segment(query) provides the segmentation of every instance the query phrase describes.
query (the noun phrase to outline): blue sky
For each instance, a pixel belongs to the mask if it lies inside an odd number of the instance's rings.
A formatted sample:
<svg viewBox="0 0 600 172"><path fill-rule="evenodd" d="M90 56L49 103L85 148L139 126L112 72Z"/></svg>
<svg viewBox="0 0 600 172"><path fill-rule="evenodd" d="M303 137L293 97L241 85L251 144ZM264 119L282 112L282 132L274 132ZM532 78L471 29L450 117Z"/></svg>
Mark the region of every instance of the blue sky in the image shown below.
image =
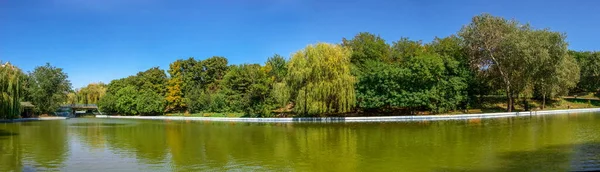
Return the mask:
<svg viewBox="0 0 600 172"><path fill-rule="evenodd" d="M600 6L600 1L592 0L562 1L490 1L480 0L476 1L382 0L352 1L298 0L223 0L219 1L181 0L0 0L0 60L9 61L27 71L48 62L65 70L75 88L84 86L91 82L109 82L114 79L128 76L155 66L167 69L169 63L178 59L192 57L203 59L212 56L226 56L231 64L250 63L262 63L270 56L276 53L287 56L311 43L322 42L339 43L343 37L350 38L359 32L365 31L378 34L389 42L405 37L430 42L435 36L444 37L455 33L475 15L486 13L531 23L535 28L544 28L567 33L571 50L600 50L600 15L597 11Z"/></svg>

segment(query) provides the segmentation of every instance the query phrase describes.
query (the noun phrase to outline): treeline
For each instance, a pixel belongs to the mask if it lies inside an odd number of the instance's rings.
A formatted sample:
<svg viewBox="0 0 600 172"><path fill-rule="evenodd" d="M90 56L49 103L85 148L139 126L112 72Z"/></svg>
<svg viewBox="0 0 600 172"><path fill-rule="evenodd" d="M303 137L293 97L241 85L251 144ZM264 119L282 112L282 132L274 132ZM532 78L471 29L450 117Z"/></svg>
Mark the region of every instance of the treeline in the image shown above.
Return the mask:
<svg viewBox="0 0 600 172"><path fill-rule="evenodd" d="M71 91L71 84L66 73L63 72L61 68L54 67L49 64L36 67L33 72L25 73L17 67L7 62L0 65L0 119L8 119L19 118L23 109L21 106L20 102L30 102L36 106L32 110L37 114L46 114L53 115L56 110L67 100L67 93Z"/></svg>
<svg viewBox="0 0 600 172"><path fill-rule="evenodd" d="M2 96L0 104L2 118L18 117L18 101L32 101L38 113L51 113L61 104L98 104L103 112L127 115L161 115L167 113L244 113L250 116L272 116L282 113L292 113L299 116L334 115L367 112L379 113L384 112L416 113L424 111L440 113L477 107L486 101L483 97L490 95L501 95L505 97L508 112L514 110L516 104L526 106L532 97L542 102L565 95L571 92L600 94L600 53L569 51L565 34L547 29L535 29L528 24L484 14L475 17L455 35L443 38L436 38L429 43L403 38L389 43L378 35L367 33L360 33L349 39L343 38L340 44L320 43L308 46L294 53L287 59L279 55L272 56L263 64L248 64L230 65L225 57L215 56L203 60L191 58L178 60L171 63L167 72L156 67L125 78L114 80L107 84L98 83L73 91L62 69L47 65L38 67L27 75L9 64L2 66L0 83Z"/></svg>
<svg viewBox="0 0 600 172"><path fill-rule="evenodd" d="M568 50L565 34L545 29L535 29L528 24L484 14L475 17L456 34L445 38L435 38L430 44L403 38L388 44L382 37L369 33L360 33L350 39L343 38L341 44L318 43L293 53L288 60L278 54L269 58L265 64L252 64L230 65L226 58L217 56L202 60L191 58L171 63L166 75L164 71L154 68L123 79L112 81L108 86L106 95L100 102L100 107L105 110L121 114L141 115L154 115L166 113L241 112L254 116L270 116L282 112L292 112L298 115L326 115L368 111L379 112L391 112L402 111L410 113L425 111L437 113L467 109L481 102L479 96L503 94L506 98L507 111L514 111L515 103L526 102L532 97L543 101L565 95L571 90L598 92L600 85L600 57L598 52L576 52Z"/></svg>

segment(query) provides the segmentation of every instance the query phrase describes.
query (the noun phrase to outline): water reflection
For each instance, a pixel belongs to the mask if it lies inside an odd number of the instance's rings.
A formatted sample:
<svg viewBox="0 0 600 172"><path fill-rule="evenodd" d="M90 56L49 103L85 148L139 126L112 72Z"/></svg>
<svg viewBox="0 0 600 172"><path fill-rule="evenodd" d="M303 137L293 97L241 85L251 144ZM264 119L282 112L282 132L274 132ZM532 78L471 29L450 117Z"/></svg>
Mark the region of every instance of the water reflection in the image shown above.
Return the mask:
<svg viewBox="0 0 600 172"><path fill-rule="evenodd" d="M102 170L106 168L169 171L228 170L235 169L249 170L300 171L480 171L542 171L585 170L598 168L600 163L600 136L597 132L600 128L599 115L567 115L455 121L416 122L410 123L374 123L318 124L199 122L181 121L148 121L105 119L73 119L61 122L48 122L13 124L0 124L0 153L1 172L10 169L20 171L24 166L31 165L38 169L67 169L77 171Z"/></svg>
<svg viewBox="0 0 600 172"><path fill-rule="evenodd" d="M67 141L68 139L66 132L67 128L60 121L42 122L33 122L6 124L0 124L0 153L0 165L0 171L22 171L24 166L45 171L55 171L63 167L63 163L68 155L69 146Z"/></svg>

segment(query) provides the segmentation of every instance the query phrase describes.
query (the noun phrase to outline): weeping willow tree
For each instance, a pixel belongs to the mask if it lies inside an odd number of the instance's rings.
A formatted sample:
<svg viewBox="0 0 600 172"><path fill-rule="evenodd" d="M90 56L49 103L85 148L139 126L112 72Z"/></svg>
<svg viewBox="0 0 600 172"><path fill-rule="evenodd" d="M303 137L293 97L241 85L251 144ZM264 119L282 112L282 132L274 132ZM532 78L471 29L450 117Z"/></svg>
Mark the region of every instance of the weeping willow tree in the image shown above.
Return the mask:
<svg viewBox="0 0 600 172"><path fill-rule="evenodd" d="M0 119L11 119L15 118L19 116L21 112L20 100L22 96L23 92L22 82L21 79L22 75L20 70L14 66L8 63L0 65Z"/></svg>
<svg viewBox="0 0 600 172"><path fill-rule="evenodd" d="M291 57L288 67L287 86L291 92L291 98L294 105L294 112L307 115L322 115L334 113L343 113L351 111L355 104L355 94L354 87L356 80L350 73L350 57L351 51L342 47L342 46L324 43L319 43L315 45L309 45L304 49L297 52Z"/></svg>

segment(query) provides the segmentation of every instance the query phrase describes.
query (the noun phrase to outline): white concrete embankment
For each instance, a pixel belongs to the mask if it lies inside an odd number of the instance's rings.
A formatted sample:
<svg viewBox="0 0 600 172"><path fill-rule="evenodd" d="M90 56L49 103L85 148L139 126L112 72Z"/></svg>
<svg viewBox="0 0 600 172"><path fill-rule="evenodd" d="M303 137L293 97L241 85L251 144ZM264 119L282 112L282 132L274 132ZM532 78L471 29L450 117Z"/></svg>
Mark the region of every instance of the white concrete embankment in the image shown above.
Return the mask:
<svg viewBox="0 0 600 172"><path fill-rule="evenodd" d="M64 120L69 119L66 117L42 117L38 118L23 118L8 120L0 120L0 123L20 122L33 121L39 121L56 120Z"/></svg>
<svg viewBox="0 0 600 172"><path fill-rule="evenodd" d="M470 119L493 118L518 117L521 116L532 116L556 114L585 113L596 112L600 112L600 108L591 108L587 109L580 109L558 110L537 111L517 112L492 113L472 114L450 115L432 115L410 116L387 116L365 117L309 117L287 118L236 118L214 117L192 117L170 116L118 116L96 115L96 118L132 119L168 120L181 120L204 121L214 121L237 122L383 122L406 121L425 121L448 120L461 120Z"/></svg>

